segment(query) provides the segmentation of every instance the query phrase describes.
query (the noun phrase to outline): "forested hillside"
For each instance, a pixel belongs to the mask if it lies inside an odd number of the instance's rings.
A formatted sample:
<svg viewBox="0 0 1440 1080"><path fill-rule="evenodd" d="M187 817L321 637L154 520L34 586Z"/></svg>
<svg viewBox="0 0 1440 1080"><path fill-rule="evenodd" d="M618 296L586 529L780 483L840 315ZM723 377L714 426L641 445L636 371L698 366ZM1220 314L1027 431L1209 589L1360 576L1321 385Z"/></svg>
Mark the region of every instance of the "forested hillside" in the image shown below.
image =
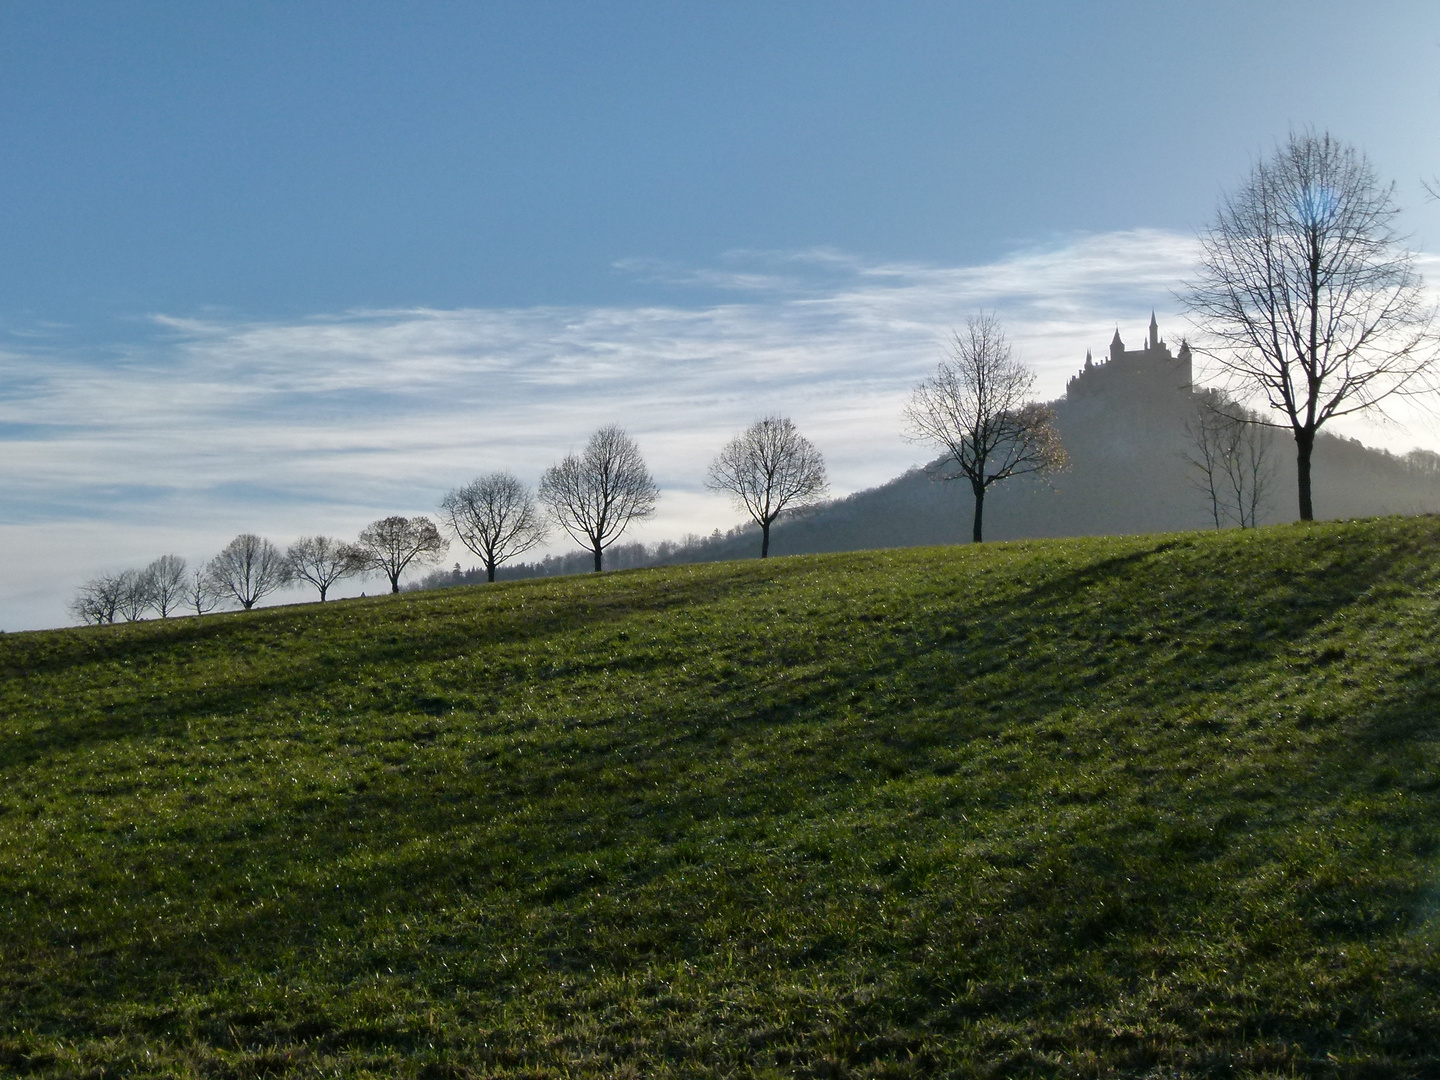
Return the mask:
<svg viewBox="0 0 1440 1080"><path fill-rule="evenodd" d="M1173 410L1154 410L1153 403L1117 397L1055 402L1058 426L1071 463L1066 470L1044 481L1024 478L994 486L986 502L986 539L1144 533L1213 527L1208 497L1196 484L1200 474L1188 459L1196 452L1185 425L1194 405L1180 398ZM937 482L928 471L912 471L878 488L857 494L776 529L775 550L788 553L947 543L968 539L973 500L967 483ZM1317 439L1314 461L1316 515L1319 520L1440 511L1440 473L1429 455L1404 459L1341 437L1323 434ZM1271 437L1268 455L1274 470L1259 515L1260 523L1279 523L1296 519L1294 443L1281 431ZM731 558L743 554L753 544L732 539L722 546Z"/></svg>

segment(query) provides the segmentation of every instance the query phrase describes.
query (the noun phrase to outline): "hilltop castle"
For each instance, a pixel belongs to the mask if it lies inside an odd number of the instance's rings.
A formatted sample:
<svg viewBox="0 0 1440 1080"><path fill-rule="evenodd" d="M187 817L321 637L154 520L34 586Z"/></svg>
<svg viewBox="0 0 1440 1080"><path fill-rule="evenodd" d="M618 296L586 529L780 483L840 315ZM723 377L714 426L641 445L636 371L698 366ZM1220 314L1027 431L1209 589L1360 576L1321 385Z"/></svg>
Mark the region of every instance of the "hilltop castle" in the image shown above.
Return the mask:
<svg viewBox="0 0 1440 1080"><path fill-rule="evenodd" d="M1147 343L1140 349L1126 350L1117 328L1110 345L1108 359L1095 364L1088 349L1083 369L1066 384L1067 401L1086 397L1121 395L1134 398L1173 399L1176 394L1192 389L1192 357L1189 345L1183 339L1177 355L1160 338L1155 316L1152 312Z"/></svg>

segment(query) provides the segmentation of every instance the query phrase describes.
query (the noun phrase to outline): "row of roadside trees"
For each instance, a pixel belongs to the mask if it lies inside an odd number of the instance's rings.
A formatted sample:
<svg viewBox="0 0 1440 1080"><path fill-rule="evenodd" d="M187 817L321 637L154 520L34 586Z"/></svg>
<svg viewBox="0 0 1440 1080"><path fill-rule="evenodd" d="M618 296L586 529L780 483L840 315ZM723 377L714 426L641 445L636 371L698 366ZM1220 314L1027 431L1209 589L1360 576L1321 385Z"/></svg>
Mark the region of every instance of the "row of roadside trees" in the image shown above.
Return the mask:
<svg viewBox="0 0 1440 1080"><path fill-rule="evenodd" d="M252 533L241 534L201 567L191 569L183 557L172 554L158 558L145 567L93 578L80 587L71 604L71 612L83 622L98 624L137 620L151 613L162 618L181 613L205 614L229 603L249 611L259 600L298 580L316 588L322 603L333 586L341 580L370 573L384 574L397 592L400 575L414 562L428 562L443 555L449 544L427 518L391 516L368 525L355 543L324 536L302 537L283 551L269 540Z"/></svg>
<svg viewBox="0 0 1440 1080"><path fill-rule="evenodd" d="M99 624L184 613L204 614L227 604L249 610L264 597L299 581L315 588L322 603L336 583L359 576L382 575L395 593L406 570L439 562L451 545L442 528L480 559L492 583L499 565L544 543L557 526L591 552L595 572L603 570L604 554L632 524L654 514L660 493L634 440L617 424L597 429L582 452L569 455L543 472L537 493L507 471L488 473L446 494L440 504L440 526L428 518L393 515L370 523L353 542L322 535L303 537L284 550L252 532L239 535L202 567L191 569L180 555L164 555L145 567L93 578L78 589L70 611L83 622ZM828 491L823 457L788 418L770 415L729 441L711 464L706 483L712 489L728 493L762 530L761 556L768 556L770 528L781 514L814 504Z"/></svg>
<svg viewBox="0 0 1440 1080"><path fill-rule="evenodd" d="M500 472L485 475L445 495L440 508L444 525L484 565L488 581L493 582L498 566L546 542L556 525L592 554L594 572L603 571L605 553L634 522L653 516L660 493L634 441L616 424L597 429L581 453L569 455L545 471L535 494L512 474ZM787 417L769 416L755 423L727 443L709 466L706 487L725 493L761 528L761 557L768 557L771 526L782 514L807 507L826 496L828 485L823 456Z"/></svg>

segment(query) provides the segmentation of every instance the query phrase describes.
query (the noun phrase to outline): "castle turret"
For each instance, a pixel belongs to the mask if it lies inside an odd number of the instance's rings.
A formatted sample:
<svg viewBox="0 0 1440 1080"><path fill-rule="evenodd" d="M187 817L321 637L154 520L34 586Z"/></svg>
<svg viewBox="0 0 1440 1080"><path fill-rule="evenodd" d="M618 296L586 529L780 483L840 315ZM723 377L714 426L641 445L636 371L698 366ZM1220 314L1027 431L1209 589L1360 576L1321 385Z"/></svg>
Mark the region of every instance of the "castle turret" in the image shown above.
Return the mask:
<svg viewBox="0 0 1440 1080"><path fill-rule="evenodd" d="M1110 343L1108 362L1096 363L1090 350L1086 352L1084 367L1066 384L1067 398L1092 397L1096 395L1115 395L1154 402L1172 401L1176 392L1191 393L1193 380L1192 348L1183 338L1177 354L1160 337L1157 316L1152 312L1146 336L1140 348L1127 350L1117 327Z"/></svg>

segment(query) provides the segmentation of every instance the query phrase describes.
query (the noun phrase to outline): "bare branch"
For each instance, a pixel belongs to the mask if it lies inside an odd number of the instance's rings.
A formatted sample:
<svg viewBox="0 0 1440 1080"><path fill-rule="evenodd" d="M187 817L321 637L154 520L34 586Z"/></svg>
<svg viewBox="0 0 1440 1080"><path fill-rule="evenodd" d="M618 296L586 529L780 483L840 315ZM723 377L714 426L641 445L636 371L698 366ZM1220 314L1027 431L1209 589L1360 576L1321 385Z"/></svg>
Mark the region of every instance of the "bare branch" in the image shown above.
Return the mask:
<svg viewBox="0 0 1440 1080"><path fill-rule="evenodd" d="M1232 521L1244 528L1255 528L1261 506L1265 503L1274 474L1270 430L1255 416L1214 390L1200 394L1195 414L1185 422L1193 452L1184 456L1196 471L1191 483L1206 496L1214 525L1217 529Z"/></svg>
<svg viewBox="0 0 1440 1080"><path fill-rule="evenodd" d="M246 610L251 610L257 601L282 587L291 580L292 571L285 557L273 543L254 534L240 534L207 564L206 573L216 593L231 597Z"/></svg>
<svg viewBox="0 0 1440 1080"><path fill-rule="evenodd" d="M149 604L161 618L166 618L185 601L187 583L186 562L182 556L171 554L156 558L143 572L145 578Z"/></svg>
<svg viewBox="0 0 1440 1080"><path fill-rule="evenodd" d="M339 581L363 572L366 566L366 555L359 548L336 539L322 535L301 538L289 546L286 555L293 576L307 582L318 590L320 602L325 602L329 588Z"/></svg>
<svg viewBox="0 0 1440 1080"><path fill-rule="evenodd" d="M223 598L212 578L206 570L196 569L191 574L187 584L184 598L187 607L193 609L197 616L205 614L215 609Z"/></svg>
<svg viewBox="0 0 1440 1080"><path fill-rule="evenodd" d="M138 621L151 605L150 583L144 571L132 569L125 571L118 576L117 611L127 622Z"/></svg>
<svg viewBox="0 0 1440 1080"><path fill-rule="evenodd" d="M113 623L118 613L122 591L125 587L123 575L115 574L93 578L80 587L69 606L70 612L86 624L99 625Z"/></svg>

